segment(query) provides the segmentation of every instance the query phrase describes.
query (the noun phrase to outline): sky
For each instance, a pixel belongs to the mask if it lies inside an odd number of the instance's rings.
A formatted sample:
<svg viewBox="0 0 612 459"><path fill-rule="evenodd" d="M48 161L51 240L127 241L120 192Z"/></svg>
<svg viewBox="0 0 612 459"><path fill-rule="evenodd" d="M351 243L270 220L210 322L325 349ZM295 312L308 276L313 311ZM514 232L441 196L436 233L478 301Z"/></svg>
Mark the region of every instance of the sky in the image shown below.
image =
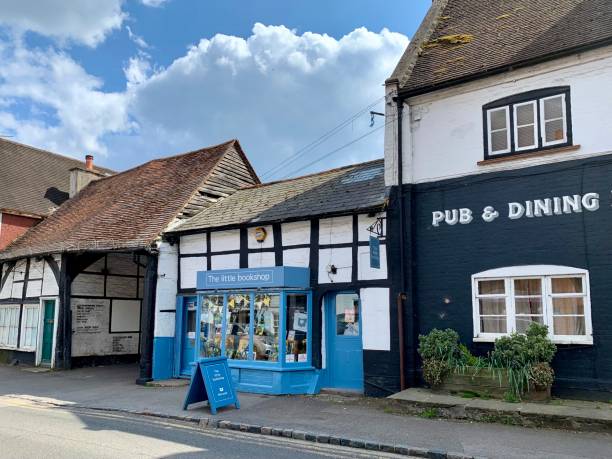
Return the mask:
<svg viewBox="0 0 612 459"><path fill-rule="evenodd" d="M121 171L152 159L190 151L237 138L263 180L280 179L382 157L384 119L378 116L371 125L370 110L384 112L384 84L431 4L429 0L173 0L0 0L0 136L77 158L93 153L96 164Z"/></svg>

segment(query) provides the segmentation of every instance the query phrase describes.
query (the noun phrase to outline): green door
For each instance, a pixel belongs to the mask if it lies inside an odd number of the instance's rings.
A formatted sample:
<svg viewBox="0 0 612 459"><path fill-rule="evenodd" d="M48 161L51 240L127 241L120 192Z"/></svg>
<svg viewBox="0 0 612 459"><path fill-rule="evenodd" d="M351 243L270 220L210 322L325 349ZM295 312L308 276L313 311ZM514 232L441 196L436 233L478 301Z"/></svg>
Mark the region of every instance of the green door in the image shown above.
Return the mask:
<svg viewBox="0 0 612 459"><path fill-rule="evenodd" d="M42 341L42 354L41 363L49 365L51 364L53 348L54 319L55 317L55 300L44 300L43 340Z"/></svg>

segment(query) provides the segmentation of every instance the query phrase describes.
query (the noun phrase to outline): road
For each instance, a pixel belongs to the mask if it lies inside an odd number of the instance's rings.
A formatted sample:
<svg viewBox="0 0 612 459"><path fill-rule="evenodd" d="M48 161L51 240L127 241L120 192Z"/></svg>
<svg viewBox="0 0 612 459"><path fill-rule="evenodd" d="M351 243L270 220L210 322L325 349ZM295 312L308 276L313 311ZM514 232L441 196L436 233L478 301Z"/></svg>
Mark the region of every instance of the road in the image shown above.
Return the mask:
<svg viewBox="0 0 612 459"><path fill-rule="evenodd" d="M377 456L369 452L329 445L322 445L274 437L268 437L224 430L204 430L193 424L167 421L155 418L89 410L62 408L12 397L0 397L0 455L1 459L24 458L92 458L205 458L216 459L233 458L263 459L286 458L296 459L335 458L395 458L399 456L384 453Z"/></svg>

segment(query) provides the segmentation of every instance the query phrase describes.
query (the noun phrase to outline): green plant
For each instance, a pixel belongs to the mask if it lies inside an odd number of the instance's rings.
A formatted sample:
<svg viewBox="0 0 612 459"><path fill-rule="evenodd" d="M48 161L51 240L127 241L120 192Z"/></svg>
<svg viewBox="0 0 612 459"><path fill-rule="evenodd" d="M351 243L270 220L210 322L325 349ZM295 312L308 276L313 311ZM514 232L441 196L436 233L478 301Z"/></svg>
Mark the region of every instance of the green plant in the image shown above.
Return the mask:
<svg viewBox="0 0 612 459"><path fill-rule="evenodd" d="M509 403L518 403L520 400L518 396L512 391L509 391L504 394L504 401L508 402Z"/></svg>
<svg viewBox="0 0 612 459"><path fill-rule="evenodd" d="M547 362L541 362L532 366L529 378L532 385L538 390L544 390L551 386L554 380L554 371Z"/></svg>
<svg viewBox="0 0 612 459"><path fill-rule="evenodd" d="M426 408L420 413L420 417L427 418L425 419L430 419L435 418L440 416L440 411L436 408Z"/></svg>
<svg viewBox="0 0 612 459"><path fill-rule="evenodd" d="M445 377L449 374L451 370L451 366L447 361L441 360L432 359L428 359L423 361L423 379L432 387L436 387L442 384Z"/></svg>
<svg viewBox="0 0 612 459"><path fill-rule="evenodd" d="M460 358L459 340L459 336L457 332L451 329L442 330L434 329L426 335L419 335L419 345L418 350L419 354L423 360L434 360L445 361L450 363L454 363Z"/></svg>
<svg viewBox="0 0 612 459"><path fill-rule="evenodd" d="M549 340L547 327L533 322L528 328L525 334L514 333L496 340L494 348L490 356L491 365L498 368L507 368L510 387L514 396L518 398L529 389L532 372L532 367L540 363L550 363L556 352L556 345Z"/></svg>

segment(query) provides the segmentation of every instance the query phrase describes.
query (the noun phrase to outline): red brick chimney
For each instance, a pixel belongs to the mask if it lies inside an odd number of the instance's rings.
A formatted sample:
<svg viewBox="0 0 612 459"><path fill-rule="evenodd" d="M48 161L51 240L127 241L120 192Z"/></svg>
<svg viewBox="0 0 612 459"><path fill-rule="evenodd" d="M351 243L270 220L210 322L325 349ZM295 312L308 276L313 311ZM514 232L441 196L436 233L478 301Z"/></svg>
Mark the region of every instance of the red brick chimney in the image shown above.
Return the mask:
<svg viewBox="0 0 612 459"><path fill-rule="evenodd" d="M84 158L86 159L85 163L87 171L88 170L93 170L93 162L94 158L93 155L89 155L89 154Z"/></svg>

